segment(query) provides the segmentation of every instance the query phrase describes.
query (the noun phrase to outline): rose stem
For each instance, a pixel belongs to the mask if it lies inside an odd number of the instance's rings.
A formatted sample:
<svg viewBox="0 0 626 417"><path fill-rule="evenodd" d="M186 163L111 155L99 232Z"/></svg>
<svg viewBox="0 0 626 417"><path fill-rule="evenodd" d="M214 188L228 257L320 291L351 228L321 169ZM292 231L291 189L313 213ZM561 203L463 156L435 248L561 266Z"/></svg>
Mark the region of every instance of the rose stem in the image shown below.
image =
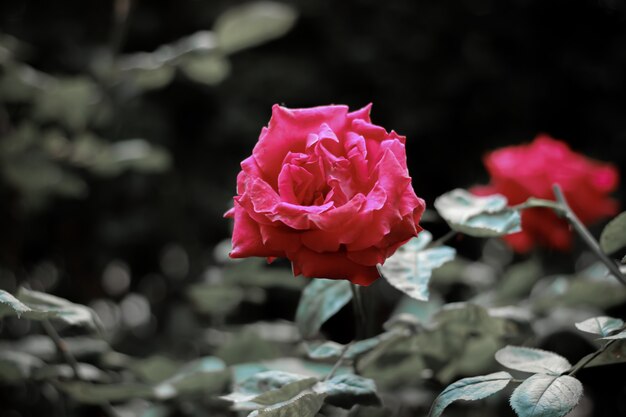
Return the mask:
<svg viewBox="0 0 626 417"><path fill-rule="evenodd" d="M52 340L58 352L61 353L65 360L69 365L73 372L75 378L80 381L85 381L80 373L79 363L70 351L65 343L49 320L46 319L41 322L45 331ZM106 413L111 417L119 417L117 413L110 403L106 402L101 404Z"/></svg>
<svg viewBox="0 0 626 417"><path fill-rule="evenodd" d="M365 338L366 334L366 317L359 286L352 283L351 282L350 287L352 291L353 299L353 306L356 323L356 332L355 339L358 340Z"/></svg>
<svg viewBox="0 0 626 417"><path fill-rule="evenodd" d="M624 285L626 285L626 281L620 270L614 261L613 261L603 252L598 243L576 215L568 204L566 199L559 185L554 183L553 189L556 199L560 204L563 210L563 214L575 230L587 245L594 253L607 267L611 273L617 279Z"/></svg>
<svg viewBox="0 0 626 417"><path fill-rule="evenodd" d="M447 242L449 240L455 237L458 233L458 232L454 230L451 230L438 239L432 242L428 245L428 248L431 248L440 246Z"/></svg>
<svg viewBox="0 0 626 417"><path fill-rule="evenodd" d="M602 347L595 352L588 355L581 359L572 369L567 375L574 376L579 370L583 368L601 354L609 347L619 339L614 339L607 343Z"/></svg>

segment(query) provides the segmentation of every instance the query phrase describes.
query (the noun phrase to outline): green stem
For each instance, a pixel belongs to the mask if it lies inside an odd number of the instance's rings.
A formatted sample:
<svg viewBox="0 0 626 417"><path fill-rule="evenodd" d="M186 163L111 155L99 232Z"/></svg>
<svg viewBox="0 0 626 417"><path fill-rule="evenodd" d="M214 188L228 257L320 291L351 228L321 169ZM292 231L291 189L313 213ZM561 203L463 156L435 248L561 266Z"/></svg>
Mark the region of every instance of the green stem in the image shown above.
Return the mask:
<svg viewBox="0 0 626 417"><path fill-rule="evenodd" d="M583 368L601 354L610 346L618 340L614 339L605 344L604 346L595 352L584 357L576 364L568 374L568 375L573 376L581 369Z"/></svg>
<svg viewBox="0 0 626 417"><path fill-rule="evenodd" d="M556 199L559 204L564 216L587 245L598 258L602 262L606 265L611 274L624 285L626 286L626 280L622 274L616 263L612 260L603 252L598 243L576 215L568 204L566 199L559 185L554 183L553 189Z"/></svg>
<svg viewBox="0 0 626 417"><path fill-rule="evenodd" d="M45 331L51 339L59 353L63 356L65 360L69 365L73 372L76 379L81 381L85 381L80 372L79 364L65 343L49 320L46 319L41 322ZM110 403L106 402L100 405L109 417L119 417L118 413L115 410Z"/></svg>
<svg viewBox="0 0 626 417"><path fill-rule="evenodd" d="M352 291L353 299L353 305L354 313L356 321L356 333L355 340L361 340L365 338L367 333L366 328L366 317L362 299L359 286L351 283L350 286Z"/></svg>
<svg viewBox="0 0 626 417"><path fill-rule="evenodd" d="M431 248L440 246L447 242L449 240L455 237L458 233L458 232L454 230L451 230L438 239L430 243L427 247L427 248Z"/></svg>

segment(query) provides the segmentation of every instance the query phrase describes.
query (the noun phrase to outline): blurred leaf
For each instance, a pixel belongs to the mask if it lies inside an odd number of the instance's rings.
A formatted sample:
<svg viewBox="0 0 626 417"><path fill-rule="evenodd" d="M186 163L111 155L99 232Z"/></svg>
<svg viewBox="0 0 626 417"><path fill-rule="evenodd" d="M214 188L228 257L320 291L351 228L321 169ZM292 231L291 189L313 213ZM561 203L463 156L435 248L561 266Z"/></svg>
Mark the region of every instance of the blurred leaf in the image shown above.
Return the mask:
<svg viewBox="0 0 626 417"><path fill-rule="evenodd" d="M29 335L18 340L10 341L0 342L0 350L10 350L23 352L37 357L46 361L51 361L57 357L58 353L53 341L46 335ZM98 355L110 349L109 345L105 340L90 337L78 336L73 337L64 337L63 340L65 345L68 350L75 358L80 359L85 357Z"/></svg>
<svg viewBox="0 0 626 417"><path fill-rule="evenodd" d="M27 102L32 100L39 94L46 89L50 87L50 84L54 83L54 79L46 74L36 70L28 65L13 62L3 66L3 72L0 76L0 91L2 94L2 100L10 102Z"/></svg>
<svg viewBox="0 0 626 417"><path fill-rule="evenodd" d="M109 402L113 402L124 401L136 398L150 398L153 394L152 387L147 385L134 383L100 384L78 381L70 381L66 382L59 382L55 384L64 392L79 402L89 404L103 404Z"/></svg>
<svg viewBox="0 0 626 417"><path fill-rule="evenodd" d="M417 237L412 239L400 248L389 258L379 268L383 276L390 284L411 297L423 301L427 301L429 296L428 284L432 275L432 271L455 257L456 252L452 247L442 246L429 249L425 249L428 244L432 239L432 235L428 232L424 230Z"/></svg>
<svg viewBox="0 0 626 417"><path fill-rule="evenodd" d="M224 316L234 311L244 299L244 293L242 288L228 285L206 284L195 284L188 288L187 293L193 304L196 311L203 314L207 314L219 316Z"/></svg>
<svg viewBox="0 0 626 417"><path fill-rule="evenodd" d="M492 395L506 387L512 378L510 374L506 372L498 372L487 375L465 378L459 380L445 388L439 395L433 404L428 416L438 417L442 414L445 408L453 402L459 400L477 400L485 398Z"/></svg>
<svg viewBox="0 0 626 417"><path fill-rule="evenodd" d="M391 316L392 318L388 321L390 325L394 318L404 314L408 314L416 318L418 322L425 323L429 322L432 317L441 309L443 302L442 297L436 294L431 294L428 301L420 301L405 295L399 302Z"/></svg>
<svg viewBox="0 0 626 417"><path fill-rule="evenodd" d="M45 365L40 359L29 354L17 351L0 351L0 381L9 383L24 380L32 377L37 370Z"/></svg>
<svg viewBox="0 0 626 417"><path fill-rule="evenodd" d="M580 272L573 277L561 276L539 281L533 289L531 296L531 302L535 310L542 311L549 311L558 306L571 307L589 306L603 309L623 303L626 299L626 287L621 285L608 275L608 271L604 265L594 265L594 267Z"/></svg>
<svg viewBox="0 0 626 417"><path fill-rule="evenodd" d="M24 317L36 319L43 319L47 318L60 320L70 325L83 326L96 330L102 331L102 325L96 313L89 307L82 305L73 303L65 299L41 292L26 289L22 287L18 291L18 296L19 300L31 308L33 312L26 312Z"/></svg>
<svg viewBox="0 0 626 417"><path fill-rule="evenodd" d="M604 337L609 335L612 332L620 329L624 324L624 323L621 319L604 316L597 316L575 324L578 329L584 332L600 335Z"/></svg>
<svg viewBox="0 0 626 417"><path fill-rule="evenodd" d="M265 405L270 405L286 401L294 397L303 391L310 388L317 383L317 378L305 378L307 379L298 380L287 384L275 390L268 391L254 397L251 401L258 404Z"/></svg>
<svg viewBox="0 0 626 417"><path fill-rule="evenodd" d="M399 331L392 331L383 333L378 336L355 342L347 346L331 341L327 341L316 346L307 347L309 357L313 359L338 359L342 357L346 359L353 359L376 348L382 343L398 336Z"/></svg>
<svg viewBox="0 0 626 417"><path fill-rule="evenodd" d="M604 340L619 340L626 339L626 330L622 331L621 332L611 336L607 336L602 338Z"/></svg>
<svg viewBox="0 0 626 417"><path fill-rule="evenodd" d="M100 104L102 97L99 89L95 82L84 76L78 76L74 77L58 78L48 83L45 89L41 90L35 99L33 113L35 119L43 121L54 121L59 122L73 131L80 131L86 128L90 119L95 112L96 106Z"/></svg>
<svg viewBox="0 0 626 417"><path fill-rule="evenodd" d="M324 400L324 395L311 391L300 393L295 397L283 402L264 408L254 411L247 416L250 417L285 417L289 416L308 417L314 417L321 408Z"/></svg>
<svg viewBox="0 0 626 417"><path fill-rule="evenodd" d="M296 277L288 270L284 268L272 267L268 267L266 261L260 258L246 258L226 265L223 271L224 277L224 281L233 284L231 285L254 286L264 288L277 287L298 290L303 288L308 280Z"/></svg>
<svg viewBox="0 0 626 417"><path fill-rule="evenodd" d="M203 357L190 362L184 365L177 373L161 382L154 387L154 393L157 399L168 399L183 394L196 392L216 394L222 390L226 385L230 377L229 373L224 362L216 357Z"/></svg>
<svg viewBox="0 0 626 417"><path fill-rule="evenodd" d="M506 346L495 353L495 359L502 365L508 368L525 372L558 375L569 370L572 366L565 358L552 352L533 348L514 346Z"/></svg>
<svg viewBox="0 0 626 417"><path fill-rule="evenodd" d="M571 411L577 404L582 394L583 388L581 383L577 379L567 375L561 376L537 374L530 377L515 389L510 399L511 406L519 417L560 417L565 415Z"/></svg>
<svg viewBox="0 0 626 417"><path fill-rule="evenodd" d="M129 367L143 382L150 383L155 383L163 380L175 374L182 364L180 362L161 355L154 355L147 358L136 360L130 363Z"/></svg>
<svg viewBox="0 0 626 417"><path fill-rule="evenodd" d="M540 263L534 258L526 261L514 264L506 270L498 283L496 291L499 301L503 303L516 301L528 296L533 286L542 276L542 269Z"/></svg>
<svg viewBox="0 0 626 417"><path fill-rule="evenodd" d="M187 77L196 82L209 85L216 85L223 81L230 74L230 63L225 57L220 54L215 52L210 54L190 55L181 60L179 65L181 69Z"/></svg>
<svg viewBox="0 0 626 417"><path fill-rule="evenodd" d="M437 198L434 203L435 208L452 229L476 237L492 237L501 236L521 231L521 219L518 211L507 208L507 201L505 197L499 194L483 197L476 196L463 189L455 189Z"/></svg>
<svg viewBox="0 0 626 417"><path fill-rule="evenodd" d="M611 254L626 246L626 211L621 213L607 224L600 236L600 245L603 251L608 254Z"/></svg>
<svg viewBox="0 0 626 417"><path fill-rule="evenodd" d="M18 292L18 299L13 296L4 290L0 290L0 318L9 315L14 315L19 318L23 317L29 319L36 320L57 319L71 325L84 326L101 331L101 324L99 319L93 310L86 306L72 303L70 301L45 293L20 288Z"/></svg>
<svg viewBox="0 0 626 417"><path fill-rule="evenodd" d="M289 31L296 21L297 15L296 10L286 4L268 1L258 1L234 7L228 10L219 17L214 25L214 29L220 49L227 53L231 53L263 43L282 36Z"/></svg>
<svg viewBox="0 0 626 417"><path fill-rule="evenodd" d="M255 398L259 397L267 393L276 392L278 397L285 395L302 386L303 388L295 392L294 395L303 390L313 385L318 380L309 376L288 372L272 370L259 372L250 376L242 381L236 384L231 394L221 397L226 400L235 403L241 403L250 402ZM290 387L283 391L279 391L284 387ZM279 401L284 401L292 397L288 397Z"/></svg>
<svg viewBox="0 0 626 417"><path fill-rule="evenodd" d="M72 367L67 364L56 364L54 365L47 365L36 370L33 375L34 379L42 380L51 379L75 379L77 378ZM110 378L108 374L93 365L85 363L78 363L78 371L80 374L80 379L84 381L97 382L110 382Z"/></svg>
<svg viewBox="0 0 626 417"><path fill-rule="evenodd" d="M270 359L278 358L281 354L281 352L277 345L261 338L254 329L248 328L243 331L235 333L231 339L221 346L214 354L223 360L229 365L246 362L253 362ZM253 350L250 346L254 346Z"/></svg>
<svg viewBox="0 0 626 417"><path fill-rule="evenodd" d="M303 338L309 338L316 335L324 322L335 314L352 299L352 294L349 282L345 280L313 279L309 285L304 290L297 309L295 320Z"/></svg>
<svg viewBox="0 0 626 417"><path fill-rule="evenodd" d="M378 396L376 386L373 380L358 375L350 374L343 374L334 376L328 380L321 382L313 388L315 392L326 394L326 402L332 405L346 409L349 409L356 404L369 406L374 405L381 405L381 401Z"/></svg>

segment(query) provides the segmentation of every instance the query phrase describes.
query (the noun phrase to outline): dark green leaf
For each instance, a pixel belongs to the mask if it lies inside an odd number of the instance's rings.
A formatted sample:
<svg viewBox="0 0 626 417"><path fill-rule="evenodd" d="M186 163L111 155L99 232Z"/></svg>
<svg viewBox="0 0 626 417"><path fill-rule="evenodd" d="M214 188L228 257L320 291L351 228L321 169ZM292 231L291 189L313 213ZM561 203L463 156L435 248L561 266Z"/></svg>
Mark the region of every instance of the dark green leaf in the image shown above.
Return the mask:
<svg viewBox="0 0 626 417"><path fill-rule="evenodd" d="M150 398L153 394L153 390L151 386L133 383L103 384L93 384L88 382L76 381L69 381L67 382L60 382L56 384L60 389L81 403L94 404L103 404L109 402L123 401L138 398Z"/></svg>
<svg viewBox="0 0 626 417"><path fill-rule="evenodd" d="M244 293L242 288L233 286L226 285L194 284L188 289L187 293L193 304L196 311L206 314L222 316L230 313L235 310L244 299Z"/></svg>
<svg viewBox="0 0 626 417"><path fill-rule="evenodd" d="M292 417L296 416L301 417L314 417L321 408L324 402L324 395L311 391L306 391L284 402L256 410L249 414L248 417Z"/></svg>
<svg viewBox="0 0 626 417"><path fill-rule="evenodd" d="M625 323L620 319L604 316L597 316L575 324L578 329L584 332L600 335L604 337L609 336L610 333L615 331L621 328Z"/></svg>
<svg viewBox="0 0 626 417"><path fill-rule="evenodd" d="M297 17L296 11L286 4L268 1L258 1L231 8L220 16L215 24L214 29L220 49L227 53L231 53L263 43L283 35L291 29Z"/></svg>
<svg viewBox="0 0 626 417"><path fill-rule="evenodd" d="M604 252L608 254L611 254L626 246L626 211L620 214L608 223L602 232L600 239L600 244Z"/></svg>
<svg viewBox="0 0 626 417"><path fill-rule="evenodd" d="M356 404L363 405L380 405L381 401L377 394L376 386L373 380L352 374L337 375L326 381L321 382L313 388L315 391L327 395L326 402L332 405L348 409Z"/></svg>
<svg viewBox="0 0 626 417"><path fill-rule="evenodd" d="M303 338L309 338L317 334L323 323L335 314L352 299L352 293L350 287L350 282L344 280L314 279L304 290L298 306L295 320Z"/></svg>
<svg viewBox="0 0 626 417"><path fill-rule="evenodd" d="M30 378L36 371L38 369L44 366L44 362L38 358L23 352L15 351L0 351L0 381L7 382L15 382Z"/></svg>
<svg viewBox="0 0 626 417"><path fill-rule="evenodd" d="M521 231L521 219L518 211L507 208L507 201L505 197L499 194L483 197L476 196L462 189L456 189L437 198L434 203L436 209L452 229L476 237L492 237L501 236Z"/></svg>
<svg viewBox="0 0 626 417"><path fill-rule="evenodd" d="M603 337L602 339L607 340L617 340L626 339L626 330L624 330L619 333L615 334L615 335Z"/></svg>
<svg viewBox="0 0 626 417"><path fill-rule="evenodd" d="M438 417L442 414L445 408L453 402L459 400L478 400L490 396L506 387L512 378L510 374L506 372L499 372L486 375L461 379L450 385L439 395L433 404L430 411L429 416Z"/></svg>
<svg viewBox="0 0 626 417"><path fill-rule="evenodd" d="M583 388L581 383L577 379L566 375L562 376L537 374L530 377L514 390L510 400L510 404L519 417L562 417L571 411L577 404L582 394Z"/></svg>
<svg viewBox="0 0 626 417"><path fill-rule="evenodd" d="M500 364L509 368L525 372L550 374L554 375L558 375L570 369L571 365L565 358L552 352L539 349L515 346L506 346L498 351L495 355L495 358Z"/></svg>
<svg viewBox="0 0 626 417"><path fill-rule="evenodd" d="M433 270L439 267L450 260L454 259L456 252L453 248L445 246L441 246L429 249L425 249L426 245L431 241L432 235L425 230L420 233L418 237L412 239L400 248L396 253L386 260L384 264L379 267L382 275L390 284L411 297L423 301L427 301L429 296L428 286Z"/></svg>

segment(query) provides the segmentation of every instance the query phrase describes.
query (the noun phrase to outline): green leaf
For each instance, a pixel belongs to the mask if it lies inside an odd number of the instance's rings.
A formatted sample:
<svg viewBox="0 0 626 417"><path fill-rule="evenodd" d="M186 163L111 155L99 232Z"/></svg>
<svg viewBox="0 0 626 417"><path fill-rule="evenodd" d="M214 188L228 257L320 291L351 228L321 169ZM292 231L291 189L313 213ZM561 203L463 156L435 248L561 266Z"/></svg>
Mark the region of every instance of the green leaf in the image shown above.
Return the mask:
<svg viewBox="0 0 626 417"><path fill-rule="evenodd" d="M261 405L271 405L286 401L294 397L303 391L309 389L318 382L317 378L309 378L298 380L287 384L277 389L265 392L248 400Z"/></svg>
<svg viewBox="0 0 626 417"><path fill-rule="evenodd" d="M33 378L37 380L62 379L77 379L73 368L67 364L57 364L53 365L48 365L38 369L33 373ZM99 382L110 382L110 376L104 371L90 364L84 363L78 363L77 367L79 375L79 379L84 381Z"/></svg>
<svg viewBox="0 0 626 417"><path fill-rule="evenodd" d="M459 380L445 388L436 399L431 408L429 416L434 417L439 417L443 412L445 408L453 402L459 400L477 400L485 398L492 395L506 387L512 378L510 374L506 372L498 372L487 375L465 378Z"/></svg>
<svg viewBox="0 0 626 417"><path fill-rule="evenodd" d="M0 351L0 381L7 382L14 382L24 380L30 378L37 370L45 365L43 361L36 357L19 351Z"/></svg>
<svg viewBox="0 0 626 417"><path fill-rule="evenodd" d="M566 375L562 376L537 374L530 377L515 389L510 399L510 403L513 409L519 417L560 417L565 415L571 411L577 404L582 394L583 390L582 384L576 378Z"/></svg>
<svg viewBox="0 0 626 417"><path fill-rule="evenodd" d="M317 393L312 391L306 391L284 402L256 410L249 414L248 417L291 417L295 416L302 417L314 417L321 408L324 402L324 394Z"/></svg>
<svg viewBox="0 0 626 417"><path fill-rule="evenodd" d="M348 409L356 404L368 406L369 405L380 405L381 401L377 394L376 386L373 380L358 375L350 374L337 375L326 381L321 382L314 387L314 391L327 395L326 402L332 405L343 408Z"/></svg>
<svg viewBox="0 0 626 417"><path fill-rule="evenodd" d="M69 381L67 382L60 382L56 384L60 389L81 403L92 404L101 404L109 402L115 402L138 398L151 398L153 394L152 386L136 383L100 384L93 384L88 382L76 381Z"/></svg>
<svg viewBox="0 0 626 417"><path fill-rule="evenodd" d="M211 393L215 394L221 391L229 380L230 375L224 362L215 357L208 356L190 362L183 366L177 373L163 381L154 387L154 393L156 398L161 399L168 399L183 394L195 392Z"/></svg>
<svg viewBox="0 0 626 417"><path fill-rule="evenodd" d="M222 51L230 53L261 44L268 41L282 36L289 31L296 21L297 13L293 8L283 3L267 1L257 1L229 9L218 18L215 24L214 29L218 44Z"/></svg>
<svg viewBox="0 0 626 417"><path fill-rule="evenodd" d="M435 208L452 229L476 237L497 237L521 231L521 219L518 211L507 208L507 201L505 197L498 194L482 197L476 196L463 189L455 189L437 198L434 203Z"/></svg>
<svg viewBox="0 0 626 417"><path fill-rule="evenodd" d="M604 340L617 340L626 339L626 330L622 331L621 332L611 336L607 336L602 338Z"/></svg>
<svg viewBox="0 0 626 417"><path fill-rule="evenodd" d="M609 336L610 333L619 329L624 325L624 322L620 319L610 317L606 316L597 316L599 317L594 317L575 324L578 329L584 332L600 335L604 337Z"/></svg>
<svg viewBox="0 0 626 417"><path fill-rule="evenodd" d="M285 386L301 381L310 379L309 376L283 371L271 370L258 372L252 375L240 382L236 384L231 394L222 397L223 399L234 402L246 402L262 394L273 390L277 390Z"/></svg>
<svg viewBox="0 0 626 417"><path fill-rule="evenodd" d="M342 357L346 359L353 359L370 351L389 339L395 337L395 332L386 332L375 337L355 342L347 346L331 341L324 342L316 346L308 347L308 356L313 359L338 359Z"/></svg>
<svg viewBox="0 0 626 417"><path fill-rule="evenodd" d="M595 357L591 358L595 353L591 353L580 359L580 360L577 364L590 359L592 360L585 365L585 368L607 365L625 363L626 361L626 341L622 340L618 340L610 345L605 350Z"/></svg>
<svg viewBox="0 0 626 417"><path fill-rule="evenodd" d="M209 85L216 85L226 79L230 72L230 63L223 55L216 53L188 55L179 64L181 70L192 80L199 83Z"/></svg>
<svg viewBox="0 0 626 417"><path fill-rule="evenodd" d="M224 281L234 285L239 285L249 287L257 287L266 288L277 287L296 290L302 289L308 281L304 279L295 278L291 272L285 268L268 266L266 260L259 258L248 258L246 259L238 260L228 264L223 268ZM228 246L230 252L230 240Z"/></svg>
<svg viewBox="0 0 626 417"><path fill-rule="evenodd" d="M514 264L505 271L498 283L496 291L498 299L501 303L512 303L526 297L530 292L533 286L542 276L542 269L540 263L534 258L527 261Z"/></svg>
<svg viewBox="0 0 626 417"><path fill-rule="evenodd" d="M98 317L93 310L86 306L72 303L70 301L45 293L20 288L18 292L18 298L3 290L0 290L0 318L9 315L35 320L58 319L70 325L83 326L98 330L102 329L101 323Z"/></svg>
<svg viewBox="0 0 626 417"><path fill-rule="evenodd" d="M335 314L351 300L352 294L349 281L344 280L314 279L304 290L297 309L295 320L303 338L309 338L317 334L323 323Z"/></svg>
<svg viewBox="0 0 626 417"><path fill-rule="evenodd" d="M379 266L380 271L383 276L390 284L411 297L418 300L427 301L429 296L428 284L432 275L432 271L445 263L454 259L456 253L455 249L445 246L441 246L429 249L425 248L432 238L431 234L425 230L420 233L418 237L412 239L396 251L396 253L386 260L384 264Z"/></svg>
<svg viewBox="0 0 626 417"><path fill-rule="evenodd" d="M495 358L500 364L509 368L525 372L550 374L554 375L558 375L570 369L571 365L565 358L552 352L539 349L514 346L509 345L501 349L495 354Z"/></svg>
<svg viewBox="0 0 626 417"><path fill-rule="evenodd" d="M603 251L608 254L611 254L621 249L626 246L626 211L620 214L608 223L602 232L600 238L600 245Z"/></svg>
<svg viewBox="0 0 626 417"><path fill-rule="evenodd" d="M244 299L244 293L242 288L228 285L215 285L202 283L190 286L186 293L192 302L195 310L200 313L221 316L227 315L235 310Z"/></svg>
<svg viewBox="0 0 626 417"><path fill-rule="evenodd" d="M229 339L215 352L215 356L220 358L229 365L247 362L253 362L277 358L281 355L281 351L277 345L260 337L261 336L251 327L236 333ZM254 349L249 348L254 345Z"/></svg>

